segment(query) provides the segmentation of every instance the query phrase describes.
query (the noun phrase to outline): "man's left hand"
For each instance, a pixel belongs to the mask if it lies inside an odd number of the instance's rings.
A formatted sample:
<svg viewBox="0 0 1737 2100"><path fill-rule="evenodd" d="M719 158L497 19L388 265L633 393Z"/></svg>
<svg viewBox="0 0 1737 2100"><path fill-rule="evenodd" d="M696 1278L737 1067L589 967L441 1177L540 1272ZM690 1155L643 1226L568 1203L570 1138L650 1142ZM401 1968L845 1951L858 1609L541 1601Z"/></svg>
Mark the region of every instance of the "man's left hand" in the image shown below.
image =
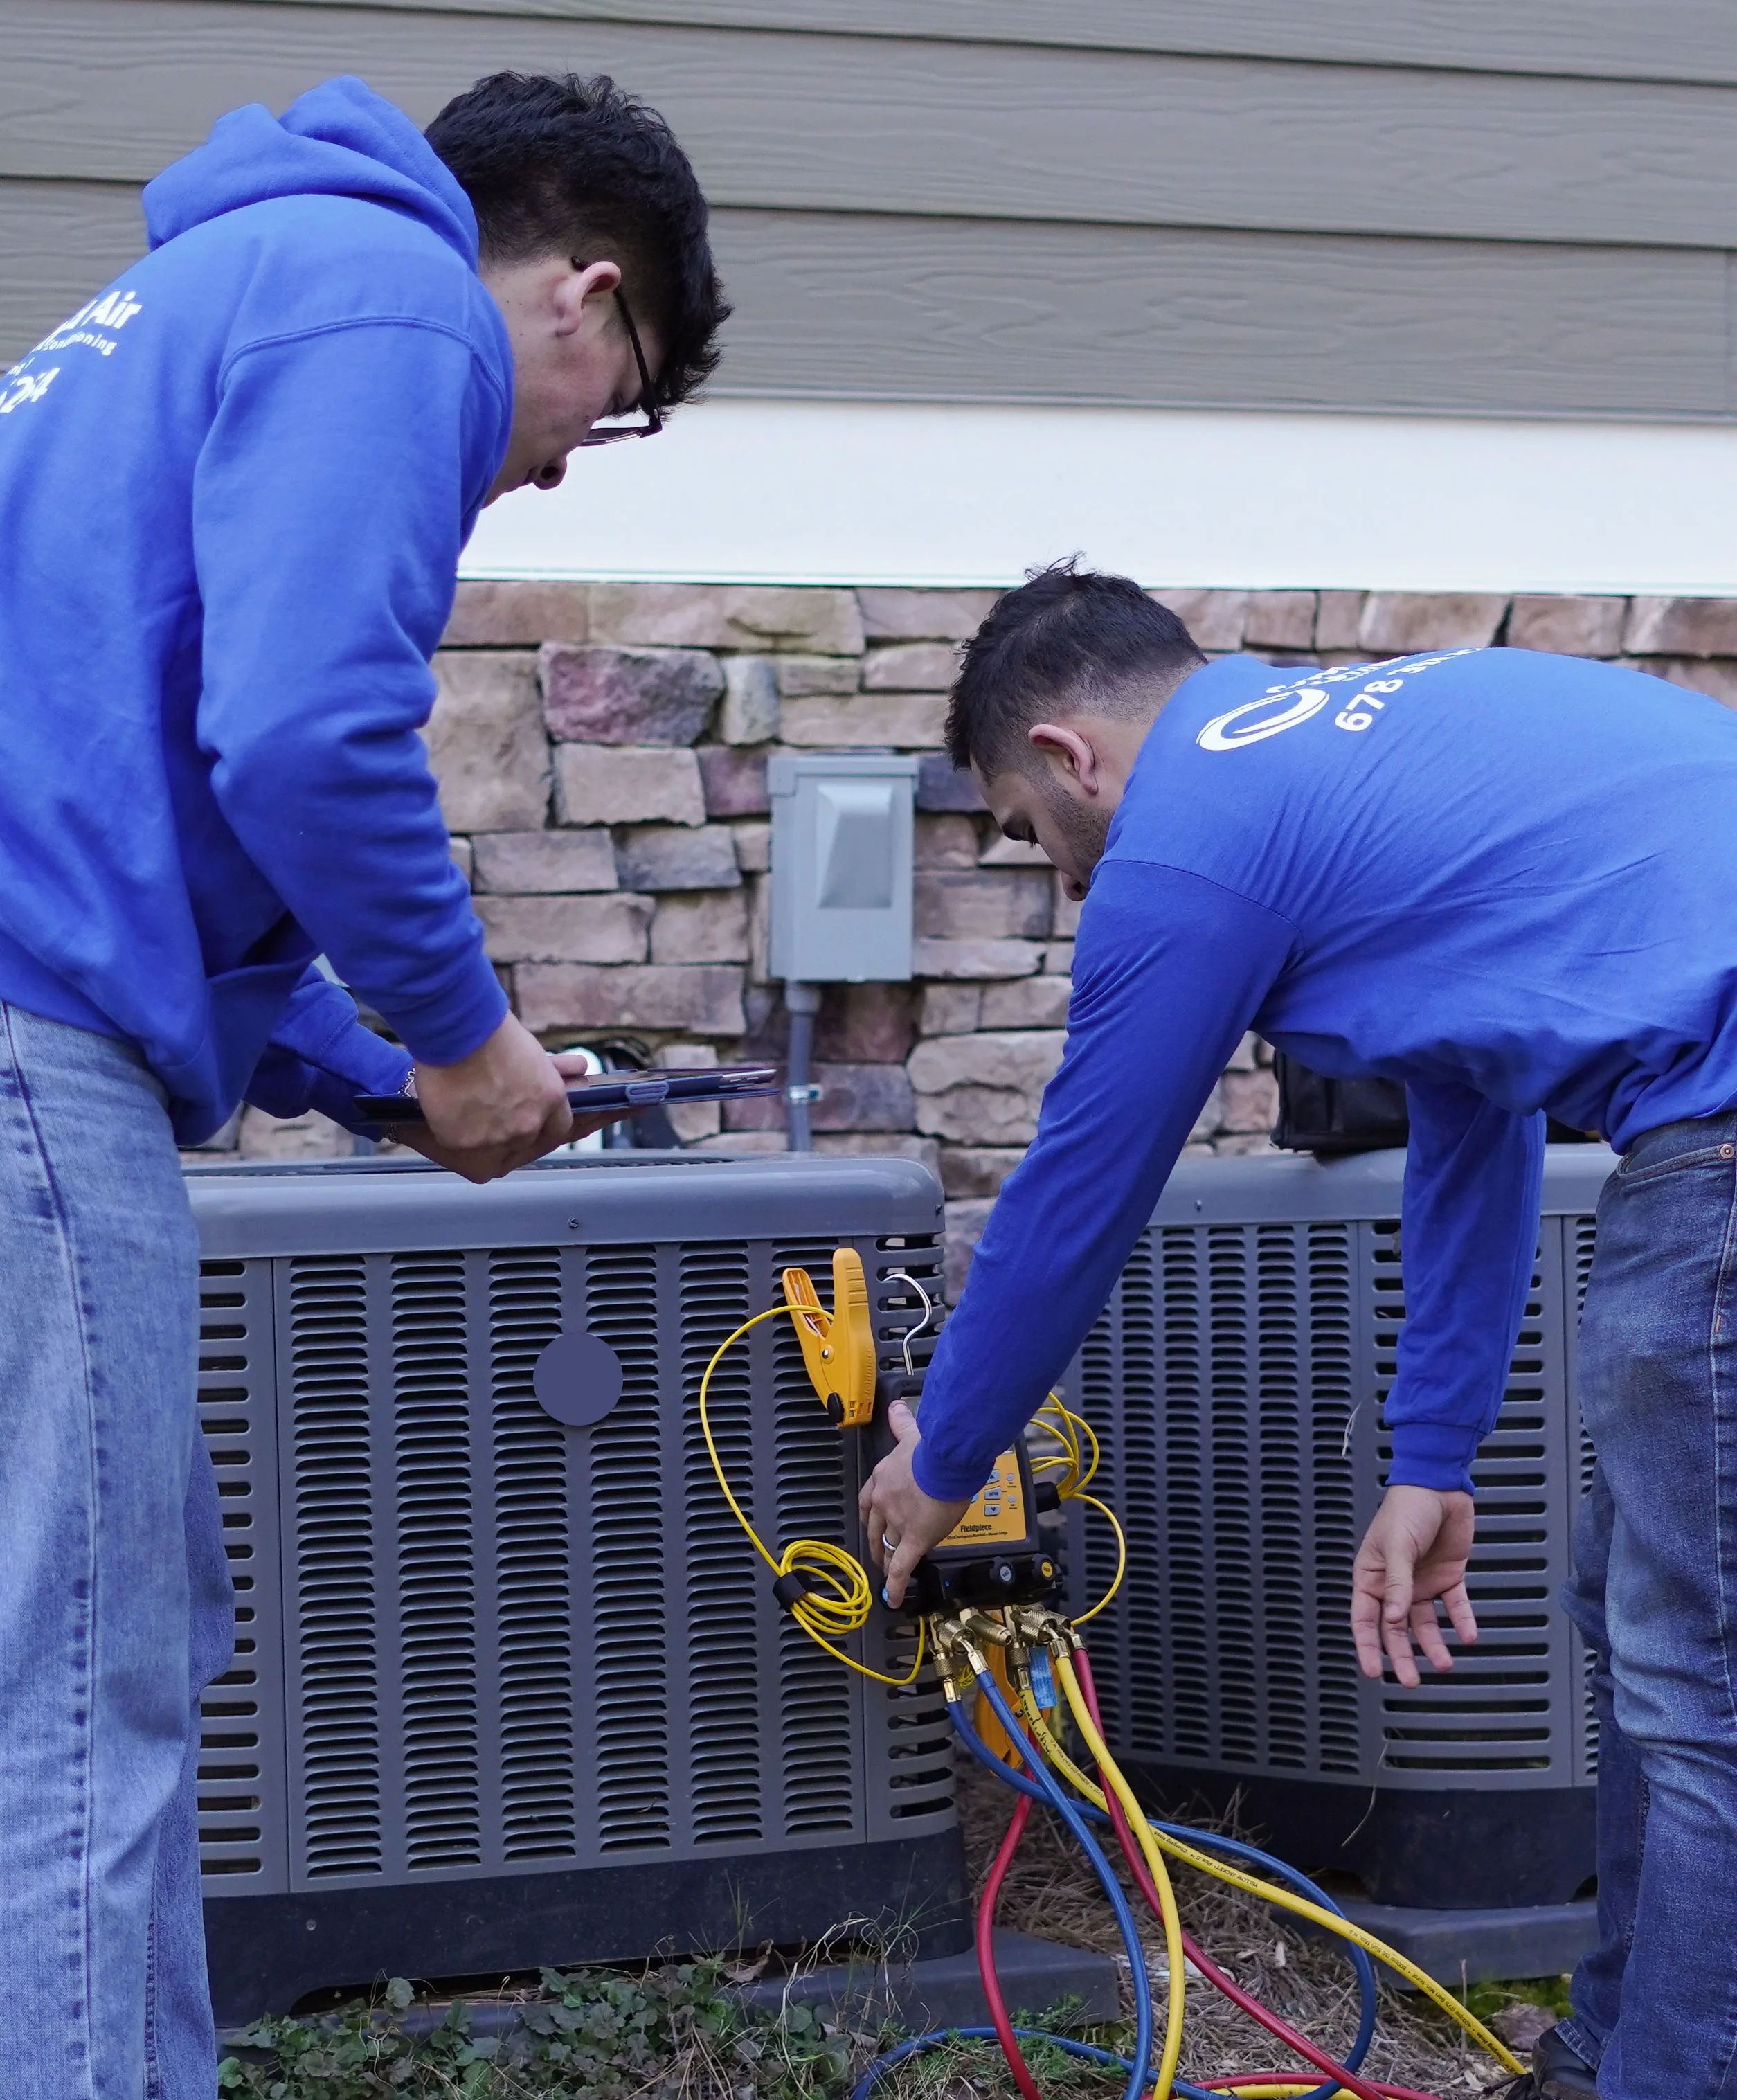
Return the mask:
<svg viewBox="0 0 1737 2100"><path fill-rule="evenodd" d="M940 1502L926 1494L915 1481L911 1462L920 1437L914 1413L904 1401L896 1400L888 1410L888 1423L897 1440L897 1448L880 1462L863 1488L859 1500L859 1511L875 1564L884 1571L886 1602L894 1608L902 1604L910 1575L923 1556L953 1532L970 1505L968 1502Z"/></svg>

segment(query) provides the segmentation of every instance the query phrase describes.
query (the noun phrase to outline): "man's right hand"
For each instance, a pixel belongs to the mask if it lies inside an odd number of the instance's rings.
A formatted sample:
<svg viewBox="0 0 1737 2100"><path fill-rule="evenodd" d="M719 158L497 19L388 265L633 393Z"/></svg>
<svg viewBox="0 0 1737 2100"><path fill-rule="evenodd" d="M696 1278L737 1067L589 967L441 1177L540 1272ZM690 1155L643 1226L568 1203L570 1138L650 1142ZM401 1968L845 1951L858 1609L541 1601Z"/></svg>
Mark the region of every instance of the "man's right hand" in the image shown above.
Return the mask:
<svg viewBox="0 0 1737 2100"><path fill-rule="evenodd" d="M516 1017L509 1015L478 1050L452 1065L416 1065L416 1089L426 1122L394 1132L425 1156L478 1184L487 1183L542 1156L578 1133L567 1099L566 1081L556 1062Z"/></svg>

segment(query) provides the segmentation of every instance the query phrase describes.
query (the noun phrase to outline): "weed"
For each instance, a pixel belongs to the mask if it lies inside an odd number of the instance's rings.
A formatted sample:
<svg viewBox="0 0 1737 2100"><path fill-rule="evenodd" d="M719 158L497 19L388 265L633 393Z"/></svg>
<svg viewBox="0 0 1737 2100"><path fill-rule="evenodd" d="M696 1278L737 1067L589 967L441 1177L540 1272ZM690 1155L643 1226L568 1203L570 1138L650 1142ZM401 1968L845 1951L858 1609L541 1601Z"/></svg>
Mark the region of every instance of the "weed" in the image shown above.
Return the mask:
<svg viewBox="0 0 1737 2100"><path fill-rule="evenodd" d="M275 2016L255 2023L219 2067L218 2093L240 2100L822 2100L840 2091L866 2038L847 2035L805 2005L791 2004L779 2018L746 2007L728 1992L721 1961L696 1961L648 1970L637 1977L610 1971L542 1972L542 1992L504 2002L517 2017L503 2033L478 2033L474 2007L455 2003L434 2022L405 1979L392 1980L378 2002L359 2002L316 2023Z"/></svg>

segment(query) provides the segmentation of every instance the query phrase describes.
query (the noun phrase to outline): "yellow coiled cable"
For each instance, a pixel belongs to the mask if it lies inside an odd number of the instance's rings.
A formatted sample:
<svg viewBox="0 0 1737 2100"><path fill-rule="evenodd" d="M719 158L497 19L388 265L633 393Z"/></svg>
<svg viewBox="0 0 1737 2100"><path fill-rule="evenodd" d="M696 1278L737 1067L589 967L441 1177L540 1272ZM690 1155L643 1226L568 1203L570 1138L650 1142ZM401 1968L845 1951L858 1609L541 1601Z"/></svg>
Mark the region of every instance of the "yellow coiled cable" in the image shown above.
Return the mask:
<svg viewBox="0 0 1737 2100"><path fill-rule="evenodd" d="M714 1352L701 1379L698 1413L708 1455L725 1501L764 1562L779 1577L794 1574L814 1585L790 1608L793 1619L807 1635L837 1661L861 1674L897 1689L914 1684L925 1658L925 1628L919 1620L915 1655L907 1674L897 1679L868 1667L833 1645L866 1625L875 1597L868 1574L855 1555L835 1542L810 1539L793 1540L775 1557L765 1544L730 1489L712 1431L708 1412L710 1383L720 1361L733 1345L761 1322L788 1313L791 1308L782 1304L756 1314L736 1328Z"/></svg>
<svg viewBox="0 0 1737 2100"><path fill-rule="evenodd" d="M1068 1408L1057 1392L1052 1391L1034 1418L1061 1445L1061 1453L1033 1460L1034 1475L1059 1471L1061 1476L1055 1484L1060 1501L1078 1500L1098 1512L1109 1524L1117 1539L1117 1569L1107 1591L1073 1623L1082 1626L1101 1612L1118 1594L1127 1568L1126 1538L1117 1518L1107 1504L1087 1491L1101 1462L1099 1443L1089 1422ZM1082 1440L1090 1446L1088 1461Z"/></svg>

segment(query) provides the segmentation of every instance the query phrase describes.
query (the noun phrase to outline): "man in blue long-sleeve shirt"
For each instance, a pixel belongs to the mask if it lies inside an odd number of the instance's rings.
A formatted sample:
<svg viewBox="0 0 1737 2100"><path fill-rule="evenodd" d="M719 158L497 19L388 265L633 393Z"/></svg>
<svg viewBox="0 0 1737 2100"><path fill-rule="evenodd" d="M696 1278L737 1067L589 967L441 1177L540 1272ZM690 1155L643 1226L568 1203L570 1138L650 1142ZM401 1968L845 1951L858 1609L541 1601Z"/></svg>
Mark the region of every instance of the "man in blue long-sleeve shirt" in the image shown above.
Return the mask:
<svg viewBox="0 0 1737 2100"><path fill-rule="evenodd" d="M1082 903L1066 1050L1026 1160L1006 1185L933 1361L921 1410L864 1491L864 1514L894 1599L1071 1358L1143 1227L1220 1069L1250 1028L1329 1075L1379 1074L1406 1084L1412 1127L1404 1203L1408 1311L1388 1410L1395 1451L1387 1494L1356 1560L1353 1630L1364 1673L1417 1682L1413 1641L1437 1669L1450 1666L1437 1608L1465 1641L1477 1633L1462 1581L1473 1529L1470 1462L1498 1410L1536 1243L1545 1114L1606 1135L1624 1158L1603 1202L1580 1345L1582 1406L1599 1456L1566 1603L1599 1657L1601 1948L1576 1974L1573 2007L1540 2058L1544 2091L1711 2097L1737 2078L1737 712L1620 668L1528 652L1469 649L1302 673L1240 656L1207 664L1177 620L1126 580L1059 568L1003 598L968 648L954 692L949 738L1007 836L1040 844Z"/></svg>

